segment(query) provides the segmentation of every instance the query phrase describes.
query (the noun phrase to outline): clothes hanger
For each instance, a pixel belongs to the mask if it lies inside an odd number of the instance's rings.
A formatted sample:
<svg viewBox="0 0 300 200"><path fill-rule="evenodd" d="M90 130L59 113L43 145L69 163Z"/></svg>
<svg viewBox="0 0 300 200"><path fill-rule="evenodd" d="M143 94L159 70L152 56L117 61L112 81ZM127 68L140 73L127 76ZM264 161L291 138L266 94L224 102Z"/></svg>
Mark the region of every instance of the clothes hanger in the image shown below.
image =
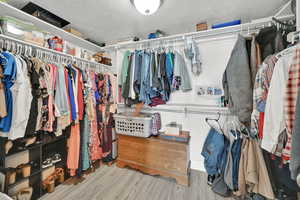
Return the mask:
<svg viewBox="0 0 300 200"><path fill-rule="evenodd" d="M223 129L222 130L221 126L219 122L221 115L221 113L219 112L217 113L218 115L217 119L213 118L207 118L209 117L205 118L206 123L211 127L211 128L220 130L222 134L224 134ZM210 121L213 121L217 123L218 127L217 128L210 123Z"/></svg>

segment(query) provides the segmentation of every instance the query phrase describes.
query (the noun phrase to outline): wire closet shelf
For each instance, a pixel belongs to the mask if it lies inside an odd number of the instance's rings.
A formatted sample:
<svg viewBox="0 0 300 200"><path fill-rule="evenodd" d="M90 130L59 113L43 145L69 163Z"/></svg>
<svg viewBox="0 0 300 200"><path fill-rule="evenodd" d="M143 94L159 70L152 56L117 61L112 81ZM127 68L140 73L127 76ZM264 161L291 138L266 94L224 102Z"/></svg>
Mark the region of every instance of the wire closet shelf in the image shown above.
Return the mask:
<svg viewBox="0 0 300 200"><path fill-rule="evenodd" d="M15 52L22 52L26 55L30 56L34 56L46 61L50 61L58 63L69 64L73 63L77 65L81 68L84 69L91 69L98 73L103 72L113 72L113 71L112 67L104 64L98 63L81 58L76 57L68 54L43 47L21 40L8 36L1 34L0 35L0 48L3 49L9 49Z"/></svg>

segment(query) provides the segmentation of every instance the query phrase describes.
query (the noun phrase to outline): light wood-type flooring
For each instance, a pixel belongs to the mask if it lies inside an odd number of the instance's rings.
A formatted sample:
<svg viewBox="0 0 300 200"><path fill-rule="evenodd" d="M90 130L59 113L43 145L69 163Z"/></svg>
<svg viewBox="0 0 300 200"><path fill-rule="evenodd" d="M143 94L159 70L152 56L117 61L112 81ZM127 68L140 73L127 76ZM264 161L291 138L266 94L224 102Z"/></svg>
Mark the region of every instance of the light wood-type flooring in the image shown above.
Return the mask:
<svg viewBox="0 0 300 200"><path fill-rule="evenodd" d="M175 180L166 178L146 175L134 170L117 168L116 166L103 166L93 173L86 176L84 181L76 185L61 185L57 187L53 193L43 196L40 200L221 200L224 199L214 194L206 183L206 174L201 172L192 170L190 178L190 187L183 186L176 184Z"/></svg>

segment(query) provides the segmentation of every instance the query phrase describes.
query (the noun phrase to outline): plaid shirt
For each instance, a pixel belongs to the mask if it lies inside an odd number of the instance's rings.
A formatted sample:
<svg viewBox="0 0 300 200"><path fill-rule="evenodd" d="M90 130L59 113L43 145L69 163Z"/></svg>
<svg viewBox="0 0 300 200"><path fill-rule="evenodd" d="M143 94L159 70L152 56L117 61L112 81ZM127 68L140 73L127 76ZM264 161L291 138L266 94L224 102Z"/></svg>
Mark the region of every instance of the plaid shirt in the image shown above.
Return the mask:
<svg viewBox="0 0 300 200"><path fill-rule="evenodd" d="M286 161L290 160L291 144L291 138L295 119L296 105L297 100L298 90L300 86L300 46L298 46L293 55L293 58L292 63L290 67L288 80L287 83L286 88L285 107L284 105L285 111L285 116L287 131L287 143L283 152L282 158Z"/></svg>
<svg viewBox="0 0 300 200"><path fill-rule="evenodd" d="M260 112L264 112L268 93L272 76L275 65L277 61L277 60L276 56L272 55L266 58L263 63L260 67L256 75L253 92L253 111L251 117L251 135L254 136L258 135L258 124L259 120Z"/></svg>

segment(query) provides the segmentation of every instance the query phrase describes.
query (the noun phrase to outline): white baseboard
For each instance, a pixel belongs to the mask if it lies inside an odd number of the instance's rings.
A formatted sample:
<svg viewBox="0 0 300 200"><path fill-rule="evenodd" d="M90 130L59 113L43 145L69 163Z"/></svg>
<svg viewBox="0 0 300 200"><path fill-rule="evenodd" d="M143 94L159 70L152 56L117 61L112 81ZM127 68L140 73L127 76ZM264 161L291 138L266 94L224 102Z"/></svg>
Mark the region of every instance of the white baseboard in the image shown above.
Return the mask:
<svg viewBox="0 0 300 200"><path fill-rule="evenodd" d="M204 164L203 161L199 161L193 160L191 162L191 169L197 170L200 171L205 172Z"/></svg>

